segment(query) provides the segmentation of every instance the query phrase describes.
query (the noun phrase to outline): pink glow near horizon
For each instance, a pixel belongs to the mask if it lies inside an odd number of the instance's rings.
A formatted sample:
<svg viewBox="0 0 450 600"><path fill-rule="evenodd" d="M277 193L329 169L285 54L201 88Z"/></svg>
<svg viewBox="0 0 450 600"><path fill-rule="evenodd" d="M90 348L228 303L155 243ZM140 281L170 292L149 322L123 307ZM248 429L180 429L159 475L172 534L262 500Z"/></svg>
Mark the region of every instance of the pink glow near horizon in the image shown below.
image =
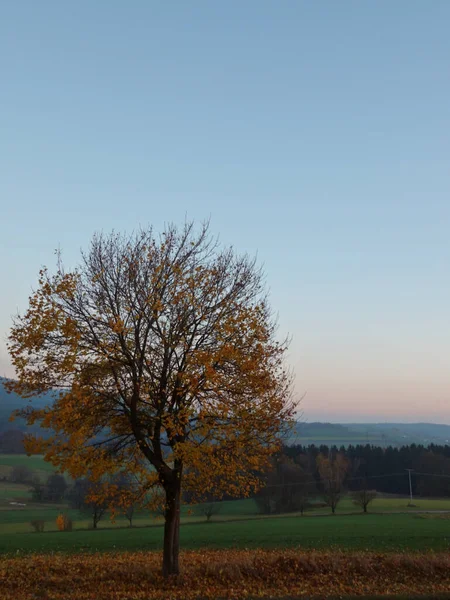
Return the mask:
<svg viewBox="0 0 450 600"><path fill-rule="evenodd" d="M431 386L428 381L412 376L406 381L400 377L389 380L364 380L360 377L351 378L351 373L342 372L340 377L336 374L332 377L332 370L321 379L319 373L310 371L305 373L306 369L302 366L297 369L305 375L303 382L297 375L295 388L297 397L304 396L299 405L300 420L307 422L319 421L326 422L417 422L450 423L450 385L445 381L434 382L440 384ZM0 359L0 376L13 377L15 373L4 354Z"/></svg>

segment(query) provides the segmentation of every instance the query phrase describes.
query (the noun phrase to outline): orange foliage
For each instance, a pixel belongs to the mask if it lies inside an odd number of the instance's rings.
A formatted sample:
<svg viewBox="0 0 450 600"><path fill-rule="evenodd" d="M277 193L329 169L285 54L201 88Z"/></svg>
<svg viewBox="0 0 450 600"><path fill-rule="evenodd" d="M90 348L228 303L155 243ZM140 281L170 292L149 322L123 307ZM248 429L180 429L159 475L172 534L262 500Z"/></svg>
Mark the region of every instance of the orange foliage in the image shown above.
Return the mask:
<svg viewBox="0 0 450 600"><path fill-rule="evenodd" d="M344 597L349 595L392 594L414 595L447 592L450 587L450 557L446 554L415 555L336 552L304 552L296 550L272 551L258 550L232 551L216 551L203 550L182 553L181 557L184 575L163 581L160 572L160 556L155 553L140 553L72 555L35 555L0 560L1 600L28 600L39 597L48 600L109 600L120 598L137 600L214 599L221 598L238 599L264 597L280 598L289 596L313 598Z"/></svg>
<svg viewBox="0 0 450 600"><path fill-rule="evenodd" d="M56 524L59 531L72 531L72 521L66 514L62 513L60 513L56 519Z"/></svg>

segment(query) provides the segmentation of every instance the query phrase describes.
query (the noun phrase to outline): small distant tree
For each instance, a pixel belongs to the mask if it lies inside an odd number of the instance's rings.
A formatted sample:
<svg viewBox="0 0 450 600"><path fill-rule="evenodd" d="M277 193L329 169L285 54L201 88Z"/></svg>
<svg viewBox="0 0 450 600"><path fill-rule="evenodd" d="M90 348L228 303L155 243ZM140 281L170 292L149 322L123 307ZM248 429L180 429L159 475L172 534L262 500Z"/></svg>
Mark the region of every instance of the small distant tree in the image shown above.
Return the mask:
<svg viewBox="0 0 450 600"><path fill-rule="evenodd" d="M97 525L104 515L108 507L108 503L103 496L102 484L90 481L87 478L76 480L68 492L67 497L70 506L79 510L89 516L92 520L92 528L97 530Z"/></svg>
<svg viewBox="0 0 450 600"><path fill-rule="evenodd" d="M43 520L34 520L30 522L30 524L33 528L35 532L40 533L44 531L45 523L45 521Z"/></svg>
<svg viewBox="0 0 450 600"><path fill-rule="evenodd" d="M212 516L219 514L221 510L221 506L220 503L211 501L213 502L208 502L200 504L199 507L200 512L206 517L206 521L210 523Z"/></svg>
<svg viewBox="0 0 450 600"><path fill-rule="evenodd" d="M368 513L367 508L372 501L376 498L377 494L376 490L371 490L367 489L367 485L364 484L360 490L354 491L350 494L354 504L362 508L364 513Z"/></svg>
<svg viewBox="0 0 450 600"><path fill-rule="evenodd" d="M309 496L308 489L306 486L302 491L300 491L296 497L296 502L297 508L301 515L303 516L304 512L310 505L310 500Z"/></svg>
<svg viewBox="0 0 450 600"><path fill-rule="evenodd" d="M133 527L133 518L137 508L141 505L140 498L142 493L132 476L125 472L121 472L111 479L111 492L115 497L114 509L123 514L129 523L129 527Z"/></svg>
<svg viewBox="0 0 450 600"><path fill-rule="evenodd" d="M33 476L30 483L31 487L32 501L34 502L41 503L45 501L45 487L41 480L38 476Z"/></svg>
<svg viewBox="0 0 450 600"><path fill-rule="evenodd" d="M85 497L87 493L88 483L87 479L76 479L72 484L67 491L66 496L68 502L71 507L75 509L80 510L83 508Z"/></svg>
<svg viewBox="0 0 450 600"><path fill-rule="evenodd" d="M275 488L269 483L275 479L269 476L266 480L266 485L259 490L256 494L254 498L258 509L260 513L268 515L272 514L276 512L277 503L276 492Z"/></svg>
<svg viewBox="0 0 450 600"><path fill-rule="evenodd" d="M97 525L104 515L107 509L107 504L101 501L92 501L88 503L87 502L85 510L89 512L91 516L92 520L92 525L93 529L97 529Z"/></svg>
<svg viewBox="0 0 450 600"><path fill-rule="evenodd" d="M73 526L73 522L72 521L68 516L67 514L61 513L60 513L56 519L56 523L59 531L72 531Z"/></svg>
<svg viewBox="0 0 450 600"><path fill-rule="evenodd" d="M33 475L32 471L28 467L24 465L15 465L12 469L9 477L12 482L19 483L29 483L32 481Z"/></svg>
<svg viewBox="0 0 450 600"><path fill-rule="evenodd" d="M124 509L123 513L126 519L128 520L130 529L132 526L133 528L133 519L136 508L136 504L130 504Z"/></svg>
<svg viewBox="0 0 450 600"><path fill-rule="evenodd" d="M308 495L308 483L309 475L302 465L295 462L290 458L284 455L279 455L272 460L272 469L266 474L265 479L266 485L256 494L255 499L257 505L260 511L264 514L296 512L303 512L306 507Z"/></svg>
<svg viewBox="0 0 450 600"><path fill-rule="evenodd" d="M63 500L68 486L64 476L56 473L52 473L48 478L46 484L46 491L45 495L48 502L53 502L55 503L60 502Z"/></svg>
<svg viewBox="0 0 450 600"><path fill-rule="evenodd" d="M347 459L343 453L338 452L336 453L330 452L328 457L321 453L317 458L317 466L321 480L322 490L322 494L324 501L331 509L334 515L342 496L344 479L348 469L349 464Z"/></svg>
<svg viewBox="0 0 450 600"><path fill-rule="evenodd" d="M304 509L305 498L308 494L308 488L307 484L308 476L307 472L298 464L288 457L282 456L276 461L277 479L280 484L276 487L277 497L277 513L290 512L298 512Z"/></svg>

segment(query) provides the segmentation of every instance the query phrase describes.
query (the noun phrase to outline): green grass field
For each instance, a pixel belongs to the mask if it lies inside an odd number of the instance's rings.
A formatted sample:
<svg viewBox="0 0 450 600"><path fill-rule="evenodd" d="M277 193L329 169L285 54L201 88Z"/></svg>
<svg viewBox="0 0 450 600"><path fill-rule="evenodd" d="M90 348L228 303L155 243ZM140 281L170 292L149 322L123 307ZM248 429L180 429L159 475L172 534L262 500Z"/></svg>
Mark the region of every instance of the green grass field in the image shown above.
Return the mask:
<svg viewBox="0 0 450 600"><path fill-rule="evenodd" d="M2 501L10 500L24 501L30 498L30 490L28 485L8 482L9 483L0 482L0 510L3 503Z"/></svg>
<svg viewBox="0 0 450 600"><path fill-rule="evenodd" d="M259 516L253 499L222 502L220 513L214 516L208 524L199 507L183 506L181 536L183 547L195 549L203 547L216 548L251 548L255 547L278 548L297 546L305 548L327 548L336 546L345 549L388 551L450 550L450 515L385 514L381 511L407 510L406 500L381 498L373 503L372 514L355 514L355 508L348 499L344 499L336 516L317 511L301 515ZM19 509L10 509L6 498L0 496L2 507L0 511L0 553L44 552L57 551L71 552L157 549L161 548L163 531L161 519L142 512L135 516L133 529L127 528L128 522L121 517L113 524L106 515L96 531L90 529L90 521L86 515L62 506L35 505L31 504ZM62 509L74 520L74 531L65 533L57 532L55 520ZM449 502L444 500L425 500L420 503L423 510L441 510L449 507ZM35 519L45 520L45 533L33 533L30 522ZM354 514L345 514L350 509Z"/></svg>
<svg viewBox="0 0 450 600"><path fill-rule="evenodd" d="M22 465L26 466L33 471L39 471L52 472L56 470L51 463L46 462L42 456L38 455L27 456L26 454L0 454L0 466L13 467L18 465Z"/></svg>
<svg viewBox="0 0 450 600"><path fill-rule="evenodd" d="M378 497L370 506L370 514L363 515L347 496L339 504L336 516L330 516L330 508L313 505L303 516L295 515L268 516L259 514L257 504L251 499L221 502L217 513L208 524L200 506L182 506L181 542L184 548L279 548L296 546L323 549L335 547L352 550L401 551L450 550L450 515L428 514L418 515L417 511L450 511L450 499L415 499L413 507L408 507L409 498ZM134 528L129 528L127 520L120 516L113 524L107 515L100 521L98 531L91 530L89 515L63 506L32 503L29 486L0 480L0 554L61 551L70 552L161 549L163 535L162 518L141 511L134 516ZM25 464L44 479L54 469L39 456L0 455L0 467L10 469L17 464ZM60 511L67 512L74 523L74 532L58 532L55 520ZM30 522L37 519L45 521L45 533L35 533ZM12 505L11 502L21 502L27 506Z"/></svg>
<svg viewBox="0 0 450 600"><path fill-rule="evenodd" d="M284 517L215 522L211 523L183 523L181 529L181 541L183 548L274 548L295 547L323 549L333 547L344 549L382 551L441 551L450 549L450 520L420 518L410 515L345 515L332 517ZM78 530L70 532L20 533L0 536L0 553L19 553L59 551L70 552L135 550L160 549L162 544L163 527L157 523L152 526L127 528L105 528L97 530Z"/></svg>
<svg viewBox="0 0 450 600"><path fill-rule="evenodd" d="M45 480L49 474L55 471L55 468L48 462L44 461L43 457L38 455L30 456L23 454L0 454L0 479L4 479L9 477L12 469L16 466L26 466L32 471L34 475L38 476L41 480Z"/></svg>

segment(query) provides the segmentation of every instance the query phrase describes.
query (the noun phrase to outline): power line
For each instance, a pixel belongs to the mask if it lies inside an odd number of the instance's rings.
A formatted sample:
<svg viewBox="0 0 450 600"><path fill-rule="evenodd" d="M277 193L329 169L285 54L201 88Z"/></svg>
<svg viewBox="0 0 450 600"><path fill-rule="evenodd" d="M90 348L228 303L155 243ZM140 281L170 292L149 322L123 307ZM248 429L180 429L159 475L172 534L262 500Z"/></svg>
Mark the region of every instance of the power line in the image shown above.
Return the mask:
<svg viewBox="0 0 450 600"><path fill-rule="evenodd" d="M418 472L414 471L415 475L425 476L429 476L445 478L450 479L450 475L442 474L437 473L437 474L430 473L426 473Z"/></svg>
<svg viewBox="0 0 450 600"><path fill-rule="evenodd" d="M403 471L398 473L386 474L380 475L362 476L345 479L345 483L370 479L384 478L391 477L397 477L404 476ZM271 484L264 486L264 489L277 487L297 486L299 485L304 486L312 484L316 485L322 481L314 479L304 482L298 482L275 484Z"/></svg>
<svg viewBox="0 0 450 600"><path fill-rule="evenodd" d="M364 480L385 478L392 477L405 477L405 472L394 473L377 475L362 476L344 479L343 483L346 483ZM288 482L277 484L271 484L265 485L263 489L274 488L300 486L316 485L322 481L320 480L312 479L314 480L294 482L290 483ZM440 477L450 479L450 475L417 472L411 469L406 469L406 471L410 471L414 473L414 475L427 476Z"/></svg>

